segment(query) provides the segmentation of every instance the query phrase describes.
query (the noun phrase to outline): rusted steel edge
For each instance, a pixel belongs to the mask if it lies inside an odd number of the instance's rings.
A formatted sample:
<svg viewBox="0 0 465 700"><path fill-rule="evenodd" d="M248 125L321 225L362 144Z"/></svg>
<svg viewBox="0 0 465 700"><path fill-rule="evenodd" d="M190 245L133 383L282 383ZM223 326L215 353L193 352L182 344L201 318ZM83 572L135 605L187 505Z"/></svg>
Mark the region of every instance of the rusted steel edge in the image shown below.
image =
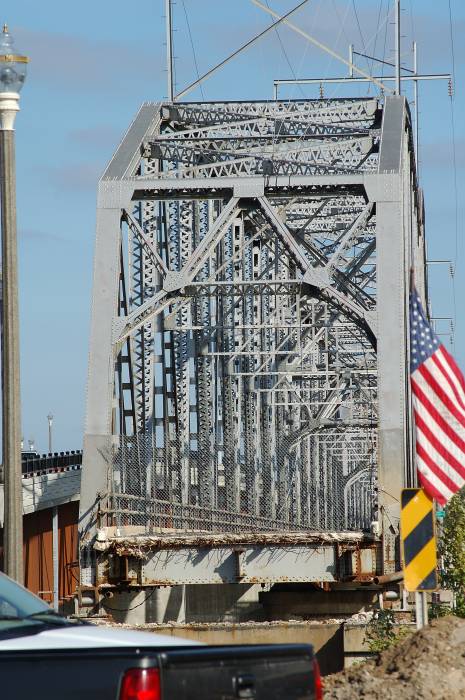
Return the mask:
<svg viewBox="0 0 465 700"><path fill-rule="evenodd" d="M386 584L399 582L403 580L404 576L404 571L398 571L393 573L389 574L375 576L373 579L373 583L377 585L382 585Z"/></svg>
<svg viewBox="0 0 465 700"><path fill-rule="evenodd" d="M236 534L230 533L181 533L177 534L141 535L98 538L94 544L94 549L100 552L114 553L120 556L132 556L145 559L150 551L171 549L205 547L213 548L244 545L261 546L294 546L298 545L319 546L330 546L342 543L356 545L362 543L369 545L374 543L374 537L368 533L358 532L266 532Z"/></svg>

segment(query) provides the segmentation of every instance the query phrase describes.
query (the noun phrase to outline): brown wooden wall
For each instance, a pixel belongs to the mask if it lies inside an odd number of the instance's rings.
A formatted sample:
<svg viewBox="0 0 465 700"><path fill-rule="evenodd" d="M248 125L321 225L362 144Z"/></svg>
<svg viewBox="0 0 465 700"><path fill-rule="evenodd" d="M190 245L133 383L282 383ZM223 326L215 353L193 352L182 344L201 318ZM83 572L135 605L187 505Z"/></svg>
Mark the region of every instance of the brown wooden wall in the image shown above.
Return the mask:
<svg viewBox="0 0 465 700"><path fill-rule="evenodd" d="M24 534L24 583L27 588L48 602L52 602L53 596L52 520L52 509L45 509L24 516L23 520ZM70 599L75 591L78 579L78 554L77 527L79 508L79 502L71 502L58 506L59 560L59 592L60 604Z"/></svg>

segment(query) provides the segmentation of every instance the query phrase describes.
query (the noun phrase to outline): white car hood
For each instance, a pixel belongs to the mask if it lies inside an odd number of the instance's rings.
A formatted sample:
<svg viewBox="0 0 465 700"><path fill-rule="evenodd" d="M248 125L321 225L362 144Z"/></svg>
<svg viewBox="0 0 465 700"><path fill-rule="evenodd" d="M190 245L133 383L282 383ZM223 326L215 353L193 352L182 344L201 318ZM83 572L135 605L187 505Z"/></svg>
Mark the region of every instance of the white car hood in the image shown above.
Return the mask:
<svg viewBox="0 0 465 700"><path fill-rule="evenodd" d="M197 646L201 643L176 637L152 633L133 631L125 629L120 630L92 625L58 627L53 629L47 628L42 632L0 640L0 652L14 650L76 649L136 647L158 647Z"/></svg>

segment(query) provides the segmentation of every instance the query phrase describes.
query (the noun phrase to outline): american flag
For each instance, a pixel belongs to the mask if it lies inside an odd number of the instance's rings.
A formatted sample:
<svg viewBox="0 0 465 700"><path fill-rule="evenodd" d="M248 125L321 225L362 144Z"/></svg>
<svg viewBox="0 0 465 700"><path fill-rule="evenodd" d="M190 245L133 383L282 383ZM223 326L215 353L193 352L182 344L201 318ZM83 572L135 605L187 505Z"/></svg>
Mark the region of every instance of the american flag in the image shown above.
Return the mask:
<svg viewBox="0 0 465 700"><path fill-rule="evenodd" d="M420 484L428 494L443 506L465 483L465 381L453 358L439 340L427 320L417 292L414 288L410 295L411 382L416 430L416 454L418 475Z"/></svg>

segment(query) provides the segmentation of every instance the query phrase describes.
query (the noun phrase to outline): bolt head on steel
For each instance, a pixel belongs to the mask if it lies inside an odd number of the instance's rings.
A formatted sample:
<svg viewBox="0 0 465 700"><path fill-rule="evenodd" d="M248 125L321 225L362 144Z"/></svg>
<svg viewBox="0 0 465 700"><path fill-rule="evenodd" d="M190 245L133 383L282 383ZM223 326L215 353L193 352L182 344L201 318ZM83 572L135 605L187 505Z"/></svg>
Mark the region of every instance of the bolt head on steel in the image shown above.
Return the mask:
<svg viewBox="0 0 465 700"><path fill-rule="evenodd" d="M0 94L5 93L19 93L22 88L26 78L28 58L19 54L14 47L13 39L8 29L7 25L4 25L2 33L0 35Z"/></svg>

